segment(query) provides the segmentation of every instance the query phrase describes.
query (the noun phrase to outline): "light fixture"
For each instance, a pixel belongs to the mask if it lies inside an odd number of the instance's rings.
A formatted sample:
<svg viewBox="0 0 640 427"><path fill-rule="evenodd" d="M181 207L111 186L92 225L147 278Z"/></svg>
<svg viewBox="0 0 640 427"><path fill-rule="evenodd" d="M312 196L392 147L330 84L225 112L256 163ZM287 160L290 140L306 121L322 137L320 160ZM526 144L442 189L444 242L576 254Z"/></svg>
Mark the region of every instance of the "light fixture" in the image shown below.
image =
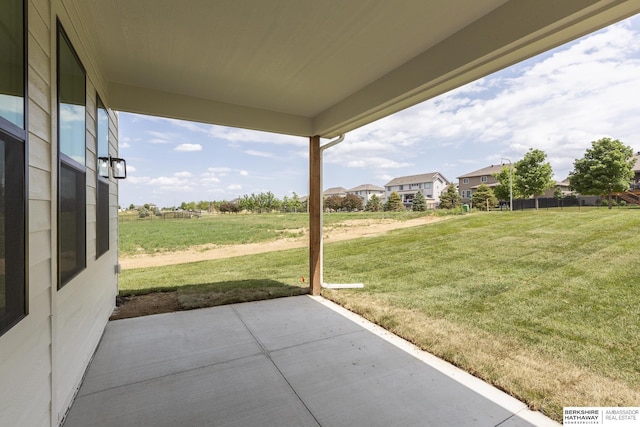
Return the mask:
<svg viewBox="0 0 640 427"><path fill-rule="evenodd" d="M111 169L111 176L116 179L126 179L127 175L126 168L126 161L121 158L110 157L98 157L98 171L99 175L105 178L109 178L109 169Z"/></svg>

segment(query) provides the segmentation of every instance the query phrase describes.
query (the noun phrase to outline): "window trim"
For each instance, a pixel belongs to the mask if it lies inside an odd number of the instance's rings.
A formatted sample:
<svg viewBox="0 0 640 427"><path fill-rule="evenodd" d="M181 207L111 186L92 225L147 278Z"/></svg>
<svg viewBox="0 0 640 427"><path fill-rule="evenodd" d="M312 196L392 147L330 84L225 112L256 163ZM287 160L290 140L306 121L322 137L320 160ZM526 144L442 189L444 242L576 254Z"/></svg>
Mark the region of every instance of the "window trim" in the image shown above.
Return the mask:
<svg viewBox="0 0 640 427"><path fill-rule="evenodd" d="M23 126L22 128L5 118L0 116L0 131L21 142L23 150L23 195L23 215L22 246L23 250L22 265L23 269L22 276L22 297L20 302L22 307L16 307L16 311L21 311L18 315L12 318L9 316L0 321L0 336L7 332L29 315L29 240L28 236L29 232L29 165L28 161L29 145L28 134L29 124L28 57L28 47L29 43L28 30L28 0L22 0L23 36L23 92L24 96L23 107Z"/></svg>
<svg viewBox="0 0 640 427"><path fill-rule="evenodd" d="M95 155L96 167L96 249L96 260L110 250L109 198L110 190L110 179L105 177L101 176L98 170L98 159L100 156L99 147L99 111L102 107L107 116L107 157L109 153L109 141L108 137L109 131L109 116L108 111L100 96L96 92L96 118L95 122L96 128L96 151ZM106 229L106 236L102 236L101 229L100 200L101 192L100 188L106 184L106 196L107 200L106 209L106 224L102 224Z"/></svg>
<svg viewBox="0 0 640 427"><path fill-rule="evenodd" d="M87 111L86 70L75 49L61 23L58 18L56 32L56 87L57 127L57 151L58 155L57 164L57 192L56 197L57 207L56 211L57 215L57 289L60 290L87 268L87 249L86 234L87 226L86 221L87 217L86 186L87 181L86 172L86 119ZM84 75L85 106L85 126L84 139L85 161L84 165L67 155L61 151L60 128L60 44L64 40L68 45L74 58L80 67ZM78 173L83 175L83 185L81 189L82 199L82 224L79 224L83 235L81 248L83 261L63 282L61 267L61 243L60 228L61 224L60 205L60 184L61 170L63 165L74 170ZM81 257L76 255L78 259Z"/></svg>
<svg viewBox="0 0 640 427"><path fill-rule="evenodd" d="M23 239L8 239L5 232L5 263L9 258L6 253L10 253L12 257L19 252L11 249L20 249L21 255L16 255L18 265L22 271L17 271L20 281L9 281L9 286L5 283L5 312L0 318L0 335L9 330L28 315L28 241L27 237L28 227L28 184L26 140L19 138L0 128L0 134L6 135L11 141L7 141L6 144L11 144L10 149L22 157L22 162L18 164L5 156L4 163L10 167L5 167L6 176L20 176L23 191L16 191L15 194L5 193L5 200L7 195L20 197L22 201L22 215L6 216L5 224L9 229L17 230ZM6 304L6 300L10 302L9 295L17 295L17 304ZM19 172L15 172L15 168L20 168ZM15 267L14 262L7 263Z"/></svg>

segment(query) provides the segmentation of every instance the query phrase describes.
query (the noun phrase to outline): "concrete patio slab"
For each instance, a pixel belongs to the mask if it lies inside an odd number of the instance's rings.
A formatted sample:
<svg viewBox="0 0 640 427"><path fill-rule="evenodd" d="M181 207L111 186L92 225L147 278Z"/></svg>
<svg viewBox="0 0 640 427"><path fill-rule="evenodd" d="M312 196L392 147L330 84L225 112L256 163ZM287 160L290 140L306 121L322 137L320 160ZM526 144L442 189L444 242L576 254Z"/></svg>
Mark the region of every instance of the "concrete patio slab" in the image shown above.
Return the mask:
<svg viewBox="0 0 640 427"><path fill-rule="evenodd" d="M548 426L559 425L540 414L528 410L525 405L481 381L428 354L357 316L319 297L301 296L110 322L64 426L288 426Z"/></svg>

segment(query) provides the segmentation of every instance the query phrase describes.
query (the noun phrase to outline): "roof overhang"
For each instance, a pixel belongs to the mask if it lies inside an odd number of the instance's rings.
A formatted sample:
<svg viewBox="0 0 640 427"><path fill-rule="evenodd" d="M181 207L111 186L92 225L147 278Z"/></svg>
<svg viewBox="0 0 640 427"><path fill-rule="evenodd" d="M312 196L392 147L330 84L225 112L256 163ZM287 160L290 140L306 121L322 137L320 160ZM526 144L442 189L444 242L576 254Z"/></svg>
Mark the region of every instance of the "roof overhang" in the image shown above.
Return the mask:
<svg viewBox="0 0 640 427"><path fill-rule="evenodd" d="M159 0L61 0L72 22L63 22L69 32L93 54L83 60L99 74L108 106L116 110L295 135L334 137L438 95L639 12L640 0L454 0L440 1L408 0L297 0L191 1Z"/></svg>

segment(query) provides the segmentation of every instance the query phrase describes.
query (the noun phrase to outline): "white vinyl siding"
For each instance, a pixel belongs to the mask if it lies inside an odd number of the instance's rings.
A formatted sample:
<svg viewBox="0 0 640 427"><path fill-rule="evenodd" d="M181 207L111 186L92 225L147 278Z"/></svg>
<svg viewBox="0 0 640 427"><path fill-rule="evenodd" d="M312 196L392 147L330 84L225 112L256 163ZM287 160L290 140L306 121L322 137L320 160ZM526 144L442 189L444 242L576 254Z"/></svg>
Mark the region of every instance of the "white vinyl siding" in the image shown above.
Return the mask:
<svg viewBox="0 0 640 427"><path fill-rule="evenodd" d="M85 44L77 42L83 37L75 32L79 29L70 22L66 9L60 0L25 0L28 8L28 124L27 128L28 152L28 279L28 315L0 337L0 384L11 385L0 389L0 424L8 422L16 426L58 426L72 401L114 306L117 292L117 276L114 271L117 260L117 181L109 180L109 251L95 260L96 234L95 214L96 150L94 116L96 88L108 108L109 96L106 85L94 67L87 69L87 120L86 153L87 267L61 289L57 290L56 214L57 208L57 126L55 118L56 91L55 58L56 18L60 20L83 64L96 64ZM109 154L117 157L117 116L109 110Z"/></svg>

